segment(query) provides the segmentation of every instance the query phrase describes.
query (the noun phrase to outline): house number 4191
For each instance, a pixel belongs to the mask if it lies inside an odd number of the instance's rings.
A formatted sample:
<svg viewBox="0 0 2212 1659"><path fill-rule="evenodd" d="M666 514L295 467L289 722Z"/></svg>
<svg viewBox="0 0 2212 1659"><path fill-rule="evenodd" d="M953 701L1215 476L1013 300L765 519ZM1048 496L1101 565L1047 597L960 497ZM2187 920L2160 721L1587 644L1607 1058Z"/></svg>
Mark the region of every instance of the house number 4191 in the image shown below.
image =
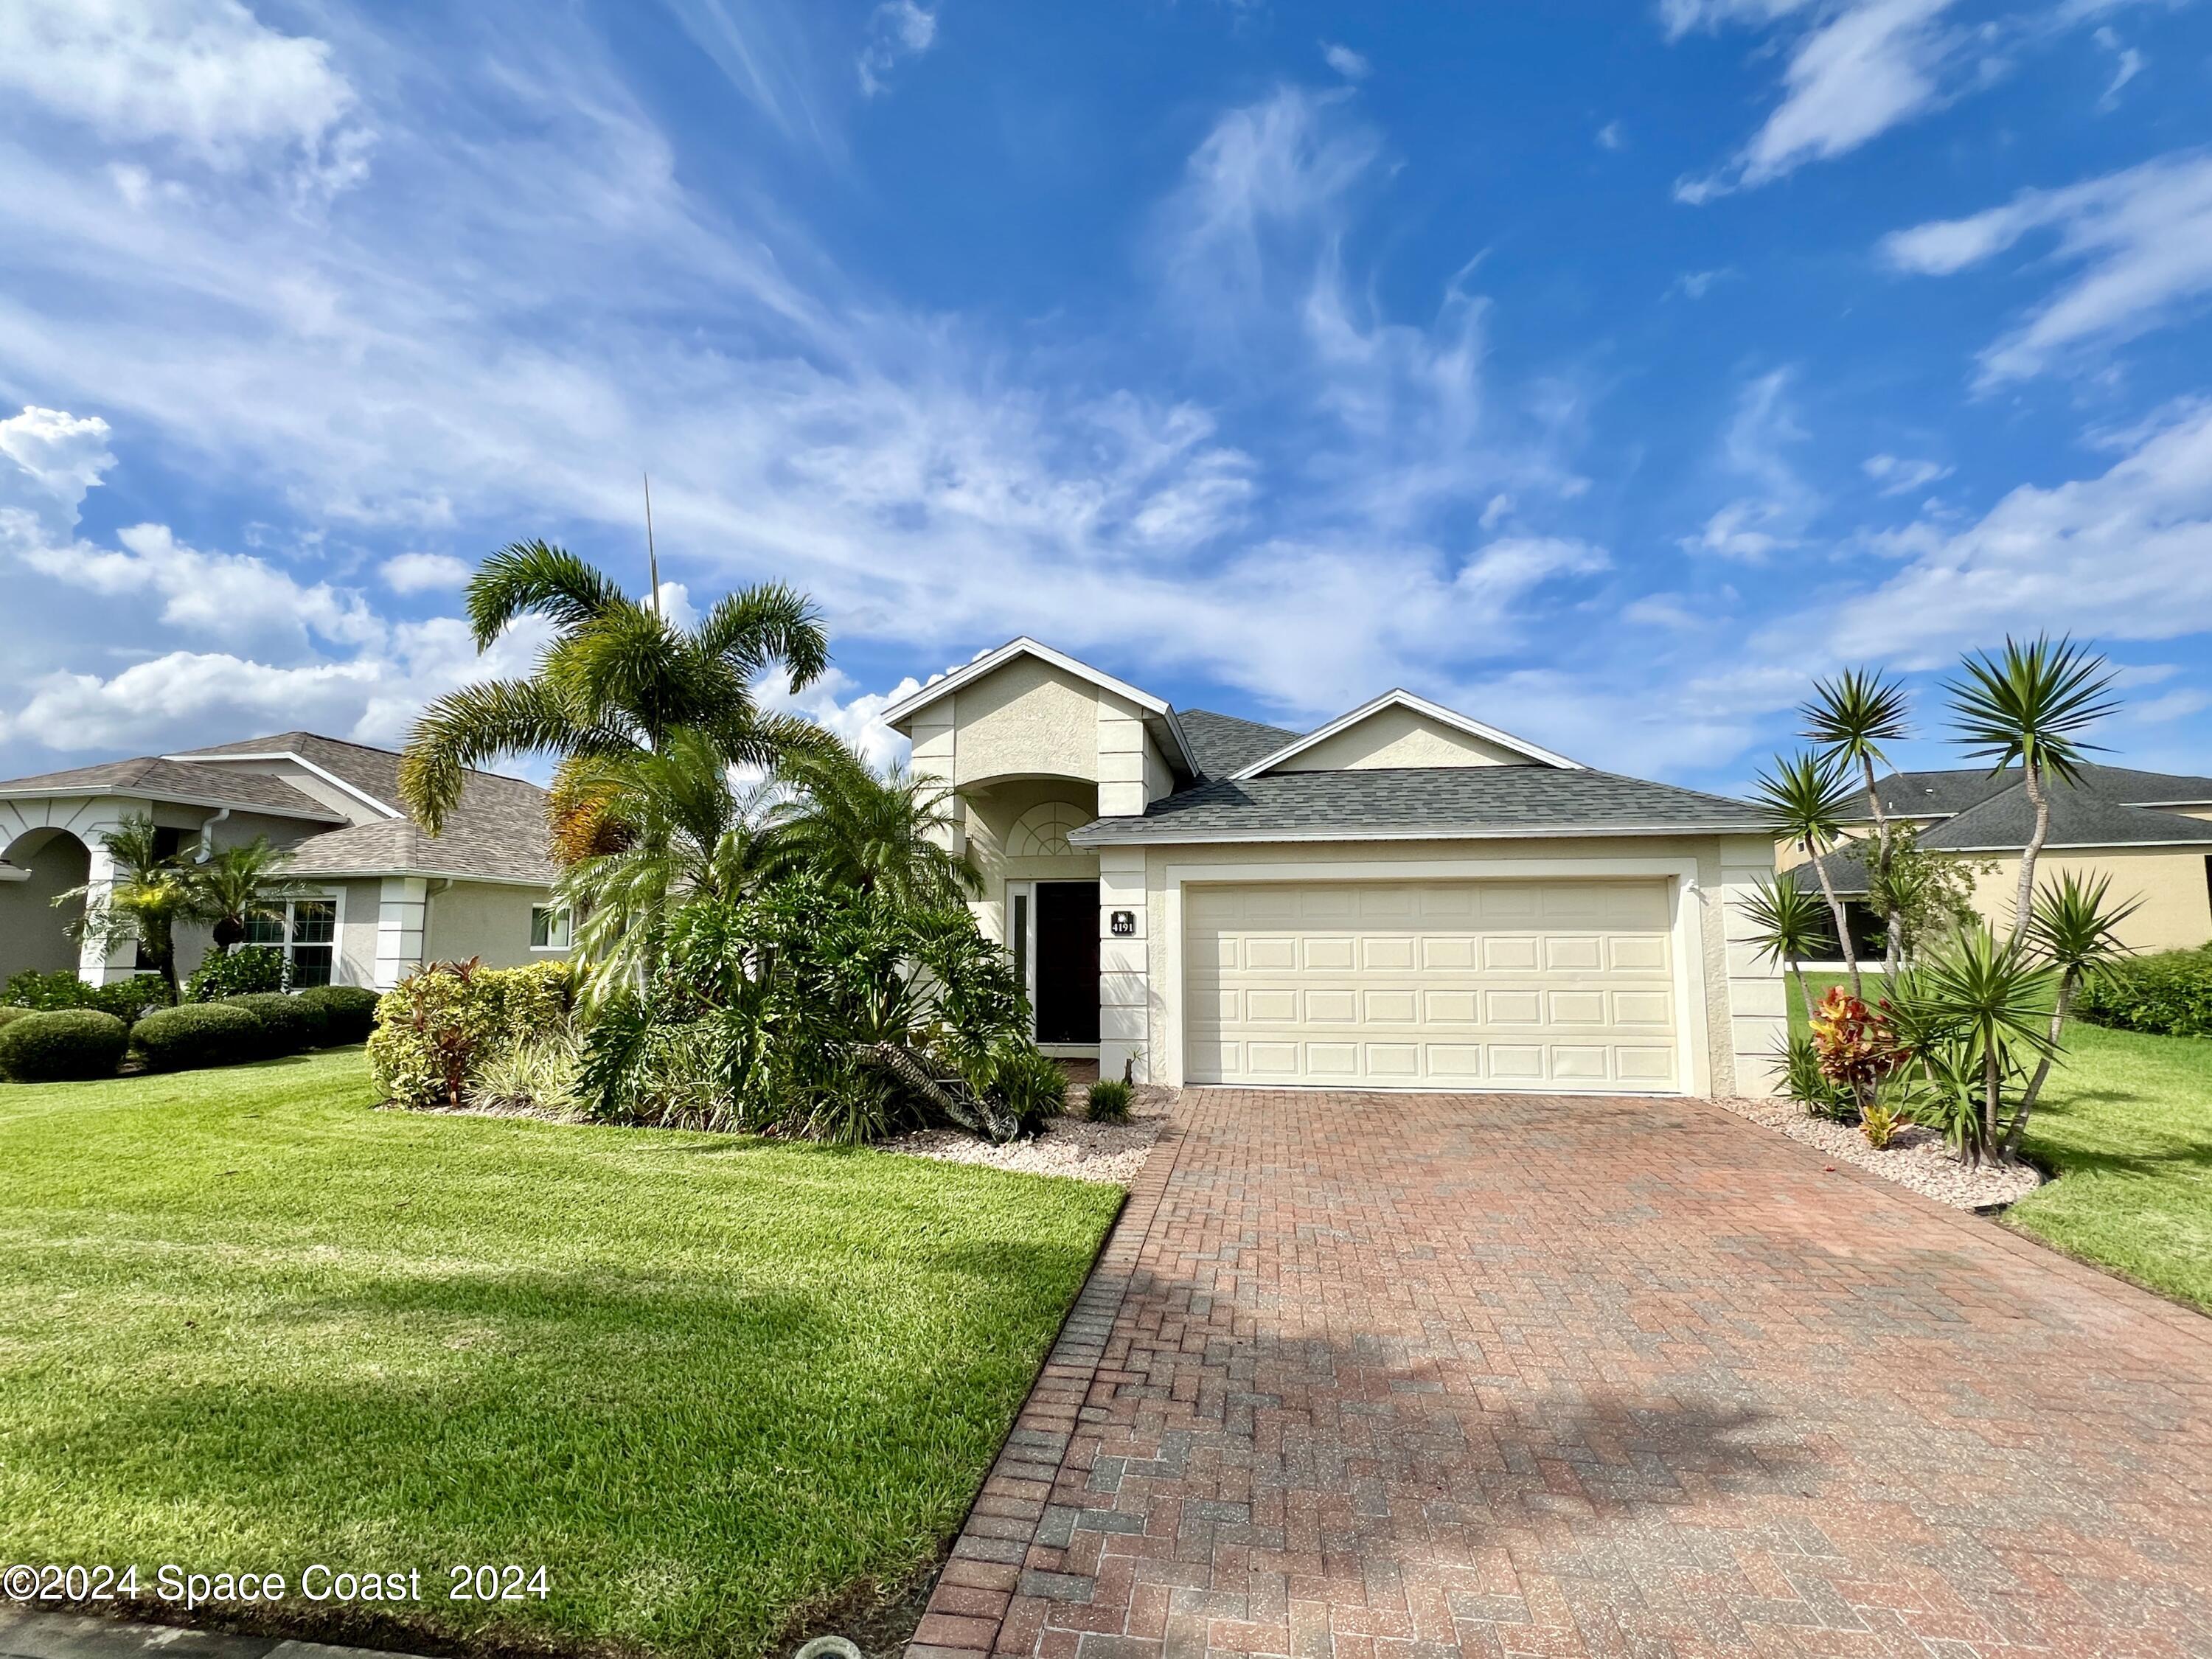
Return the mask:
<svg viewBox="0 0 2212 1659"><path fill-rule="evenodd" d="M1129 910L1116 910L1110 913L1110 923L1111 933L1117 937L1133 937L1136 930L1135 912Z"/></svg>

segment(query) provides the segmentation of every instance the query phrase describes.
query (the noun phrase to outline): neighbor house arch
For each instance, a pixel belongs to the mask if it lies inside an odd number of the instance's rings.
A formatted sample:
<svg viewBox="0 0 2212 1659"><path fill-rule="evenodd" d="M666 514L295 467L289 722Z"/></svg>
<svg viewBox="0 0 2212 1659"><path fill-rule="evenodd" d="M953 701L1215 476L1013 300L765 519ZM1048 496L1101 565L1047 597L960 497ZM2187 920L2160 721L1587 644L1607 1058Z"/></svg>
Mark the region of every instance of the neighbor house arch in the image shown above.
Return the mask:
<svg viewBox="0 0 2212 1659"><path fill-rule="evenodd" d="M92 852L86 842L70 830L57 826L0 823L0 836L11 836L0 852L0 981L21 971L74 972L80 967L80 946L69 934L70 925L82 915L82 901L57 908L54 902L60 895L88 884Z"/></svg>

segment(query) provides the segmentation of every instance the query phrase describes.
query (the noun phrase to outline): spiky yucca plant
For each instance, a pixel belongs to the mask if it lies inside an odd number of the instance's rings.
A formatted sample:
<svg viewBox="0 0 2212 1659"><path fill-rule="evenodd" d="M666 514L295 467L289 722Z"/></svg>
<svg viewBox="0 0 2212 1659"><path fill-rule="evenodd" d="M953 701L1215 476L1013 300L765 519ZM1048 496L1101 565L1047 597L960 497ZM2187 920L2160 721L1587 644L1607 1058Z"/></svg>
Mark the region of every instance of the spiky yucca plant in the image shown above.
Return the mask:
<svg viewBox="0 0 2212 1659"><path fill-rule="evenodd" d="M1855 996L1863 994L1861 976L1844 906L1821 858L1839 842L1850 793L1838 764L1820 754L1807 752L1790 757L1777 757L1773 771L1759 773L1751 795L1770 832L1804 850L1828 906Z"/></svg>
<svg viewBox="0 0 2212 1659"><path fill-rule="evenodd" d="M1910 701L1902 683L1868 670L1849 667L1831 679L1816 680L1813 696L1802 707L1802 732L1838 767L1858 769L1874 829L1873 892L1888 893L1894 854L1893 828L1881 800L1875 764L1889 764L1882 745L1910 735ZM1898 966L1903 930L1893 902L1886 910L1885 969L1893 973Z"/></svg>

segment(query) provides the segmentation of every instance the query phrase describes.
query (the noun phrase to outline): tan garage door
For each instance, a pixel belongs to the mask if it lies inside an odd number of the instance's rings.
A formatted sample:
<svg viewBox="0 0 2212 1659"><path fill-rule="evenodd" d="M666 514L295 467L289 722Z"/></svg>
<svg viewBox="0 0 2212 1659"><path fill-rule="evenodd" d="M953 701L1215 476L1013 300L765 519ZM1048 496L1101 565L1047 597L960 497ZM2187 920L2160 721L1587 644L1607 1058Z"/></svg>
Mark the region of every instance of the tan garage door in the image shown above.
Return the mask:
<svg viewBox="0 0 2212 1659"><path fill-rule="evenodd" d="M1664 1091L1679 1087L1680 1052L1667 884L1661 881L1361 882L1188 886L1185 890L1186 1076L1193 1082L1601 1091Z"/></svg>

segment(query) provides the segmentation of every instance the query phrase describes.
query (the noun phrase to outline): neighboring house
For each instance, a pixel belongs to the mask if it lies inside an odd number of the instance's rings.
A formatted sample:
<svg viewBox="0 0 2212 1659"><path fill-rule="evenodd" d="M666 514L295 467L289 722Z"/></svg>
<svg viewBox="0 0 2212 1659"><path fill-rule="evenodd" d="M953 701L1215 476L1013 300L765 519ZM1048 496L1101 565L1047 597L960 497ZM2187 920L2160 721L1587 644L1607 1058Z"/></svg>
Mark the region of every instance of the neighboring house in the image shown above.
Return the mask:
<svg viewBox="0 0 2212 1659"><path fill-rule="evenodd" d="M884 713L914 742L913 769L957 788L964 805L954 839L973 854L988 884L976 908L987 932L1007 943L1032 997L1040 1042L1153 1082L1602 1093L1770 1093L1787 1022L1778 969L1757 957L1740 906L1771 874L1771 842L1743 803L1595 770L1403 691L1393 691L1307 734L1185 709L1025 638L934 681Z"/></svg>
<svg viewBox="0 0 2212 1659"><path fill-rule="evenodd" d="M0 978L22 969L74 969L92 983L125 977L136 971L135 947L82 945L66 937L68 916L51 905L57 893L113 877L100 837L131 816L147 816L185 857L265 836L294 854L287 875L314 886L315 895L288 904L283 920L258 924L253 942L286 953L297 985L332 982L388 988L425 961L480 957L489 965L512 965L568 954L568 919L552 904L544 792L523 780L473 772L443 835L431 837L398 805L398 754L298 731L158 757L142 757L0 782ZM205 928L179 934L178 972L189 974L209 946Z"/></svg>
<svg viewBox="0 0 2212 1659"><path fill-rule="evenodd" d="M2118 932L2122 943L2138 951L2195 947L2212 940L2212 779L2085 763L2077 785L2053 785L2049 835L2038 862L2039 886L2071 870L2087 878L2110 877L2112 897L2143 901ZM1998 772L1980 769L1898 773L1878 780L1876 787L1885 816L1915 825L1920 847L1995 867L1977 875L1972 901L1984 917L2000 929L2011 927L2021 854L2033 830L2034 811L2017 767ZM1838 895L1850 899L1853 936L1879 951L1882 924L1862 901L1868 890L1867 865L1848 845L1826 854L1821 862ZM1806 885L1817 884L1799 848L1779 851L1778 865L1797 871ZM1870 814L1847 826L1854 838L1873 832Z"/></svg>

